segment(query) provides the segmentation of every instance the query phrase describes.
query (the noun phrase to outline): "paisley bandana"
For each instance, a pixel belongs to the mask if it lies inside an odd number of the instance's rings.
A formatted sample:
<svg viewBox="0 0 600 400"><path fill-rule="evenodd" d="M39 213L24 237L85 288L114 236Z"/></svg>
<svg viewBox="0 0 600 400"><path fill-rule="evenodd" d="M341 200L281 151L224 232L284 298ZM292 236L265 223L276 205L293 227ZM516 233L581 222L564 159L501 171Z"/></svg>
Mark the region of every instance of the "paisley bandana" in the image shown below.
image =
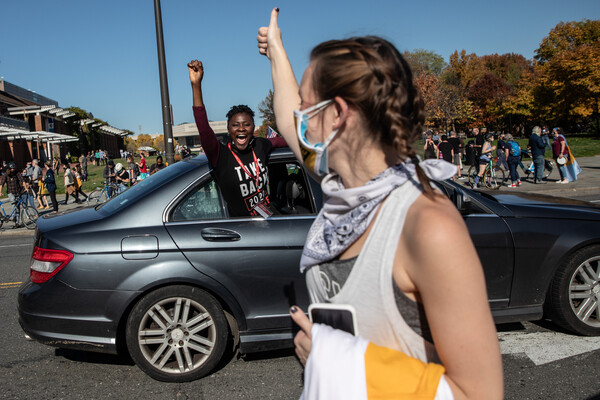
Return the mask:
<svg viewBox="0 0 600 400"><path fill-rule="evenodd" d="M321 183L322 190L326 200L323 207L309 231L300 262L300 271L304 272L307 268L336 258L364 233L370 224L378 208L391 191L409 181L418 186L420 185L416 173L416 166L409 160L385 170L361 187L346 189L343 185L338 175L328 174ZM451 178L457 171L456 166L443 160L431 159L418 163L428 177L433 180L443 180Z"/></svg>

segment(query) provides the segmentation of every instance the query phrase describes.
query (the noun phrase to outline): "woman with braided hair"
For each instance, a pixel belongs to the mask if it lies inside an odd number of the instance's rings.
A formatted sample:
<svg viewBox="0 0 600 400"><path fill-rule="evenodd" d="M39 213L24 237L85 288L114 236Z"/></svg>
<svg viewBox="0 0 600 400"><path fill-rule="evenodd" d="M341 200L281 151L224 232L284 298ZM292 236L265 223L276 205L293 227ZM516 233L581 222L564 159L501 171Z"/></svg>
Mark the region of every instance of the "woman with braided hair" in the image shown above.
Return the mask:
<svg viewBox="0 0 600 400"><path fill-rule="evenodd" d="M324 195L324 205L309 233L302 256L300 268L305 274L312 303L349 304L355 311L358 336L319 324L312 324L297 306L291 306L290 315L300 328L294 340L298 357L305 366L303 398L414 398L499 399L503 398L502 365L496 331L489 307L482 267L463 220L452 203L432 187L430 180L449 179L457 169L443 160L418 161L413 144L421 134L424 117L423 102L413 82L410 67L392 44L376 36L327 41L314 48L300 85L296 81L282 42L277 20L279 9L273 9L269 26L260 28L257 39L260 53L267 56L271 64L274 93L274 109L279 131L296 154L320 181Z"/></svg>

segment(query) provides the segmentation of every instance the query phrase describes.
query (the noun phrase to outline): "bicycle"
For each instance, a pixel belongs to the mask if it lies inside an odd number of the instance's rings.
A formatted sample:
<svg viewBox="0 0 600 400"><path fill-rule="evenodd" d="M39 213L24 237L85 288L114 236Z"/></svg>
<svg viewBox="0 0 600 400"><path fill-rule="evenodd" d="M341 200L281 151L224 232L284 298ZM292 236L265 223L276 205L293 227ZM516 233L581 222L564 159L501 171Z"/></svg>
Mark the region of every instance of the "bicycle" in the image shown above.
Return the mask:
<svg viewBox="0 0 600 400"><path fill-rule="evenodd" d="M98 187L88 194L87 203L88 205L93 204L97 204L105 202L109 199L114 197L119 194L120 188L118 184L114 183L105 184L103 188ZM109 196L108 188L112 188L111 195Z"/></svg>
<svg viewBox="0 0 600 400"><path fill-rule="evenodd" d="M0 209L2 213L0 216L0 228L5 222L14 221L14 229L24 225L28 229L35 229L36 225L36 221L39 216L38 211L33 207L26 205L26 198L22 193L14 202L6 201L0 203ZM4 205L9 203L13 204L13 208L9 215L4 209Z"/></svg>
<svg viewBox="0 0 600 400"><path fill-rule="evenodd" d="M484 184L488 189L498 190L505 180L505 171L501 167L497 165L493 165L492 160L490 159L479 182ZM471 186L474 186L475 178L478 174L479 170L479 165L474 165L469 168L468 173L468 181Z"/></svg>

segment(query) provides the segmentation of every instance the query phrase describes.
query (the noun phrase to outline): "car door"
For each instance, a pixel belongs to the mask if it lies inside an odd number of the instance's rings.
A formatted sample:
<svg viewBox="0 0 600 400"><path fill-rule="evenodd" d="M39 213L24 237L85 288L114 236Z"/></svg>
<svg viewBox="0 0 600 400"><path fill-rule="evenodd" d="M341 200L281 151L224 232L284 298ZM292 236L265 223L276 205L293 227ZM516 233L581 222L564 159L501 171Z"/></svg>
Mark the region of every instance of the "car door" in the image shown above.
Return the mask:
<svg viewBox="0 0 600 400"><path fill-rule="evenodd" d="M489 302L492 310L506 308L509 304L514 267L514 244L511 232L504 219L495 213L480 200L477 193L462 191L460 211L484 269ZM457 195L455 187L447 184L442 186L446 193L455 204Z"/></svg>
<svg viewBox="0 0 600 400"><path fill-rule="evenodd" d="M299 271L299 261L308 231L314 219L316 210L304 172L296 161L277 161L269 163L269 184L271 200L283 214L264 219L260 217L229 218L218 186L209 173L203 177L174 203L165 226L179 248L196 269L219 282L238 302L246 317L246 327L247 331L291 329L292 325L288 310L291 305L296 304L306 309L309 303L304 277ZM287 196L288 192L296 198L291 199Z"/></svg>

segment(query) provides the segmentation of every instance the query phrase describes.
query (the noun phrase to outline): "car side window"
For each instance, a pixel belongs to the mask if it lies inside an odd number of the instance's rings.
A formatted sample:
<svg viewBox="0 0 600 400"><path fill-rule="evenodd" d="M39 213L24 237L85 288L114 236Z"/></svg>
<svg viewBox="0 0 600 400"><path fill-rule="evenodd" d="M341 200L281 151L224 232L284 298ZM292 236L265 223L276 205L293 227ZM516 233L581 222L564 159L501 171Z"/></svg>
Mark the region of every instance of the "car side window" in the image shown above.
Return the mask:
<svg viewBox="0 0 600 400"><path fill-rule="evenodd" d="M269 164L269 193L271 204L279 211L281 215L307 215L316 214L316 210L312 198L308 181L306 175L298 162L294 161L271 161ZM277 218L277 215L272 216Z"/></svg>
<svg viewBox="0 0 600 400"><path fill-rule="evenodd" d="M172 221L184 221L210 219L220 219L225 217L223 205L222 205L218 187L213 179L197 187L190 193L177 205L172 214Z"/></svg>

